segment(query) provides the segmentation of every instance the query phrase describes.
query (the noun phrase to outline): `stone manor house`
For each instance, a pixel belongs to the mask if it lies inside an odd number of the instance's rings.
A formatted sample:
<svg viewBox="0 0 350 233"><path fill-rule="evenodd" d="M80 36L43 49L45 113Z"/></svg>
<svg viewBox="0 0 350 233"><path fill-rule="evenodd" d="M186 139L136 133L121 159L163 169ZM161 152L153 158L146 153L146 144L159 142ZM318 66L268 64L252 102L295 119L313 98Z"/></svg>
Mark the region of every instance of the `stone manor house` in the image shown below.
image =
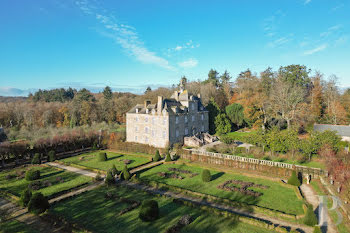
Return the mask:
<svg viewBox="0 0 350 233"><path fill-rule="evenodd" d="M201 103L200 95L196 96L191 95L186 91L182 87L180 91L175 91L172 96L168 99L158 96L158 102L153 104L149 101L144 101L144 104L138 104L129 111L126 115L126 140L129 142L135 142L149 145L160 148L164 148L178 142L183 142L184 137L194 135L199 133L208 132L209 128L209 119L208 112Z"/></svg>

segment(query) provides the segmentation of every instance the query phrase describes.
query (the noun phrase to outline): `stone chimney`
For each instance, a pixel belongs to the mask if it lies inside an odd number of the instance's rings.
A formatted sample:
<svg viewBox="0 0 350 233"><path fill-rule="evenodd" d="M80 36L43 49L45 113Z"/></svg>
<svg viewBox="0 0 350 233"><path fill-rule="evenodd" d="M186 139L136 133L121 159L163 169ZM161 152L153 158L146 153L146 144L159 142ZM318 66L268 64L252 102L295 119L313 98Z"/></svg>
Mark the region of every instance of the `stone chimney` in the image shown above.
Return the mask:
<svg viewBox="0 0 350 233"><path fill-rule="evenodd" d="M163 109L163 97L162 96L158 96L157 109L157 113L160 114L161 114L161 113Z"/></svg>
<svg viewBox="0 0 350 233"><path fill-rule="evenodd" d="M144 102L144 108L147 108L148 105L152 103L150 102L152 101L146 100Z"/></svg>

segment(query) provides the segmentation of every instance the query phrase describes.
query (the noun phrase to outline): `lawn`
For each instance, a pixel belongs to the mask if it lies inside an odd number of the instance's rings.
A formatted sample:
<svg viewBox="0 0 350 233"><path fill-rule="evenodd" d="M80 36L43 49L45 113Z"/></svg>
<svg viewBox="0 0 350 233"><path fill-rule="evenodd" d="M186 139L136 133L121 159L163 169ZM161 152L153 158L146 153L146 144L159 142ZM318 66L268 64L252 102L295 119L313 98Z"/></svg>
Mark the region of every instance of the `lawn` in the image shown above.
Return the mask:
<svg viewBox="0 0 350 233"><path fill-rule="evenodd" d="M173 164L165 164L154 168L153 168L140 174L140 178L144 180L160 182L190 190L223 198L227 198L234 201L243 202L249 204L253 204L285 212L286 213L299 215L304 213L302 206L303 201L298 199L293 188L271 180L250 177L234 173L227 173L211 170L212 180L209 182L203 182L200 175L203 169L196 166ZM218 188L217 186L229 180L236 180L252 182L258 184L269 186L269 188L265 189L255 187L251 187L248 189L262 193L263 195L259 197L254 197L250 195L245 195L240 192L227 191ZM191 178L189 175L182 173L177 173L184 177L184 179L179 179L167 177L163 177L158 174L160 172L164 172L173 173L168 170L170 168L177 168L191 171L200 174Z"/></svg>
<svg viewBox="0 0 350 233"><path fill-rule="evenodd" d="M91 178L81 175L63 170L52 167L35 165L24 168L18 168L10 170L0 172L0 189L8 192L14 195L19 197L21 193L31 182L24 179L15 177L8 179L7 176L11 174L16 174L16 172L27 170L30 168L40 170L41 175L40 179L41 183L50 182L51 186L44 187L36 191L40 192L46 196L51 196L57 193L82 185L91 181Z"/></svg>
<svg viewBox="0 0 350 233"><path fill-rule="evenodd" d="M186 214L190 214L195 218L194 222L186 227L183 232L231 232L245 232L249 233L256 232L272 232L267 230L238 222L231 218L230 219L208 213L199 209L194 208L175 203L169 199L161 197L155 197L140 191L126 188L121 186L108 188L103 187L84 193L71 199L54 204L50 210L50 212L64 217L68 220L86 228L87 230L95 232L120 232L127 233L136 232L140 233L145 232L163 232L168 228L177 222L180 217ZM120 216L117 213L129 205L117 200L106 199L105 194L107 191L129 199L141 201L147 199L152 199L157 200L160 210L160 218L152 222L142 222L138 217L139 207Z"/></svg>
<svg viewBox="0 0 350 233"><path fill-rule="evenodd" d="M63 162L75 164L86 167L91 168L98 169L106 171L112 168L113 163L119 171L123 169L124 165L124 160L130 160L130 164L128 164L128 168L133 168L146 163L150 161L152 157L150 155L138 154L117 153L115 152L103 151L107 153L107 161L98 161L97 156L101 151L97 151L96 151L64 159Z"/></svg>
<svg viewBox="0 0 350 233"><path fill-rule="evenodd" d="M24 223L20 222L16 220L11 220L1 223L0 224L0 233L35 233L38 232L34 230L29 226Z"/></svg>

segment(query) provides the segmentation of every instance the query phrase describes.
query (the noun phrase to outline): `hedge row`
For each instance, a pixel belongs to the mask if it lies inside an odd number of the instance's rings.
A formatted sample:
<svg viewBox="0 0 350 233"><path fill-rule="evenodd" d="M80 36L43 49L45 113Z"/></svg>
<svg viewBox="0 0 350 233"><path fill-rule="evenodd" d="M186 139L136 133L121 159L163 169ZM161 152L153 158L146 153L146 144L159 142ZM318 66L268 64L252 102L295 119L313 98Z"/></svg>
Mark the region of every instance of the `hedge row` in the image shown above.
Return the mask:
<svg viewBox="0 0 350 233"><path fill-rule="evenodd" d="M154 155L158 149L152 146L147 145L143 144L127 142L117 141L119 142L115 142L109 145L109 149L111 149L128 152L136 152L150 154ZM162 152L164 152L163 150Z"/></svg>

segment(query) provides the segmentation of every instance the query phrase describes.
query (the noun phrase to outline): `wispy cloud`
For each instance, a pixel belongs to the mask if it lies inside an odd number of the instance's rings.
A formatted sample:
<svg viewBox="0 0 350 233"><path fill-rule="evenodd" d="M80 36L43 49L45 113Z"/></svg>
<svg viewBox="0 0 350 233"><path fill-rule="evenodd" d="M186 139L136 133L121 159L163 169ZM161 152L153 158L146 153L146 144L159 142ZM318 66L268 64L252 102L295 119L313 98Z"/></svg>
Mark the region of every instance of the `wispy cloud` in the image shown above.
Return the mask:
<svg viewBox="0 0 350 233"><path fill-rule="evenodd" d="M186 43L181 45L177 45L177 46L173 48L169 48L168 51L170 52L175 51L179 51L187 49L192 49L200 47L200 44L198 43L194 43L192 42L194 41L190 40Z"/></svg>
<svg viewBox="0 0 350 233"><path fill-rule="evenodd" d="M312 0L305 0L304 2L304 6L305 5L309 4Z"/></svg>
<svg viewBox="0 0 350 233"><path fill-rule="evenodd" d="M324 50L328 47L328 44L322 44L315 48L310 50L306 50L304 53L304 55L310 55L320 52Z"/></svg>
<svg viewBox="0 0 350 233"><path fill-rule="evenodd" d="M343 2L342 4L340 4L332 8L331 9L332 12L334 12L338 10L339 9L343 8L344 6Z"/></svg>
<svg viewBox="0 0 350 233"><path fill-rule="evenodd" d="M189 59L178 63L179 66L183 68L192 68L198 65L198 61L196 59L192 58Z"/></svg>
<svg viewBox="0 0 350 233"><path fill-rule="evenodd" d="M158 56L155 52L151 51L145 46L143 42L140 38L135 28L131 26L125 24L119 23L117 19L113 16L108 14L105 9L101 9L96 7L86 0L80 0L76 2L77 6L87 15L94 16L96 20L102 24L107 32L103 34L106 35L114 39L129 55L133 57L137 60L143 63L156 65L170 70L174 70L175 68L169 64L168 60L162 57Z"/></svg>
<svg viewBox="0 0 350 233"><path fill-rule="evenodd" d="M335 46L339 46L344 44L349 41L349 36L347 35L343 36L342 36L335 40Z"/></svg>
<svg viewBox="0 0 350 233"><path fill-rule="evenodd" d="M341 30L342 25L338 24L339 25L335 25L331 27L330 27L325 31L320 34L321 37L327 37L331 35L333 33L339 30L340 28Z"/></svg>
<svg viewBox="0 0 350 233"><path fill-rule="evenodd" d="M293 41L293 34L290 34L290 35L283 37L281 37L275 40L270 42L269 44L268 42L268 47L275 48L275 47L279 47L291 41L292 39Z"/></svg>

